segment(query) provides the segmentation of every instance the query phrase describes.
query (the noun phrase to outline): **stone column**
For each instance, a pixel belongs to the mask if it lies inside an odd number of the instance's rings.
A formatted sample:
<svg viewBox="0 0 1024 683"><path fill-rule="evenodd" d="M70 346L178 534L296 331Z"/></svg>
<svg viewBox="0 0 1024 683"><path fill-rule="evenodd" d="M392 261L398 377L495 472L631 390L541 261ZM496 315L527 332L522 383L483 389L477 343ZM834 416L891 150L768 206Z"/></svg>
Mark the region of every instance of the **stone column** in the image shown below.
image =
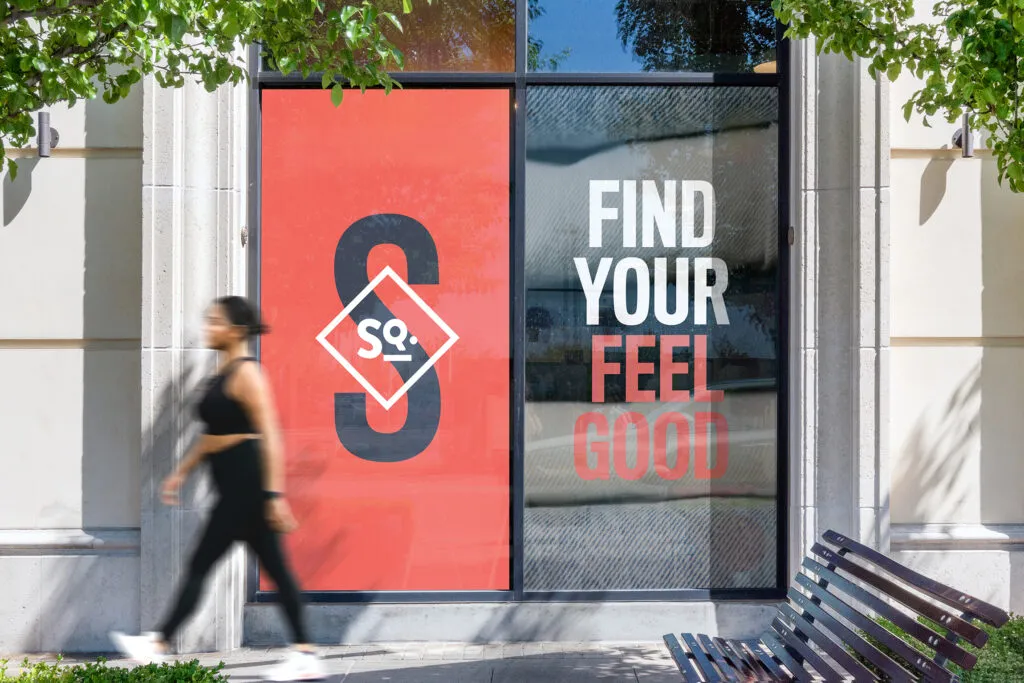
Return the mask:
<svg viewBox="0 0 1024 683"><path fill-rule="evenodd" d="M212 95L194 83L177 90L164 90L151 78L144 83L142 364L141 561L141 625L144 630L156 628L167 612L207 514L212 498L205 473L195 476L183 492L181 507L167 508L159 500L159 484L185 454L197 432L193 409L193 393L202 377L212 369L215 357L202 346L202 319L207 304L217 295L245 292L245 259L240 237L246 218L247 88L223 88ZM194 619L184 628L174 644L182 652L225 650L241 645L241 622L245 593L244 551L237 549L220 564Z"/></svg>
<svg viewBox="0 0 1024 683"><path fill-rule="evenodd" d="M888 168L889 164L887 83L872 80L864 63L833 55L817 56L811 41L794 44L794 123L793 156L795 165L793 281L794 387L792 403L794 540L791 561L799 562L817 535L831 527L886 551L888 547L888 278Z"/></svg>

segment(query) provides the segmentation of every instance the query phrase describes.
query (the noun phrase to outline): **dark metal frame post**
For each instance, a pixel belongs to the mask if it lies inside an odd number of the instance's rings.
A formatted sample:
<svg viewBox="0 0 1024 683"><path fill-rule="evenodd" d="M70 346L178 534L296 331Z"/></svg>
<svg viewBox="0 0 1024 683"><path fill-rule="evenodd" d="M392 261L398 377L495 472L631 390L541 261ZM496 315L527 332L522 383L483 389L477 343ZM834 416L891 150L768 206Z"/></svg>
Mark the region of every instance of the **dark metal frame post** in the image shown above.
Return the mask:
<svg viewBox="0 0 1024 683"><path fill-rule="evenodd" d="M525 0L516 1L515 59L516 79L513 91L514 106L513 113L512 167L511 184L513 193L512 236L512 261L511 280L513 311L512 340L512 410L513 416L511 476L512 566L511 578L512 598L518 601L523 599L525 582L523 549L525 538L525 376L525 320L526 298L525 267L525 183L527 92L522 79L527 67L528 47L528 6Z"/></svg>
<svg viewBox="0 0 1024 683"><path fill-rule="evenodd" d="M397 73L392 75L408 88L467 88L500 87L509 89L511 110L510 207L511 400L511 494L510 499L511 583L510 590L457 591L311 591L304 594L311 603L408 603L558 601L581 602L620 601L703 601L710 600L773 601L784 598L789 576L789 476L790 312L790 247L789 242L792 175L791 161L790 44L777 29L777 73L528 73L527 0L516 0L515 73ZM679 590L526 592L524 582L525 445L524 440L525 379L525 177L528 88L534 85L623 85L775 87L779 95L778 211L779 257L777 288L778 331L777 514L777 586L765 589L721 590ZM303 77L262 72L257 47L249 51L252 74L249 121L249 224L248 283L250 296L259 301L260 283L261 96L262 89L321 88L320 74ZM258 562L249 557L246 592L249 602L276 602L276 593L258 591Z"/></svg>
<svg viewBox="0 0 1024 683"><path fill-rule="evenodd" d="M248 162L247 191L248 195L247 218L248 240L246 246L246 273L248 296L259 305L261 298L261 250L262 234L261 227L262 149L261 122L261 91L258 78L262 65L261 49L257 44L249 47L249 75L247 149ZM247 552L246 557L246 569L245 592L247 602L256 601L259 586L259 561L253 553ZM260 336L253 338L251 351L258 360L261 356Z"/></svg>
<svg viewBox="0 0 1024 683"><path fill-rule="evenodd" d="M777 426L777 585L783 594L790 580L789 554L790 540L790 448L791 336L791 309L793 305L790 286L792 248L789 238L792 229L795 236L791 208L793 181L793 167L791 161L792 102L791 43L784 35L786 26L777 22L776 31L779 116L778 193L779 201L779 258L777 282L777 353L778 365Z"/></svg>

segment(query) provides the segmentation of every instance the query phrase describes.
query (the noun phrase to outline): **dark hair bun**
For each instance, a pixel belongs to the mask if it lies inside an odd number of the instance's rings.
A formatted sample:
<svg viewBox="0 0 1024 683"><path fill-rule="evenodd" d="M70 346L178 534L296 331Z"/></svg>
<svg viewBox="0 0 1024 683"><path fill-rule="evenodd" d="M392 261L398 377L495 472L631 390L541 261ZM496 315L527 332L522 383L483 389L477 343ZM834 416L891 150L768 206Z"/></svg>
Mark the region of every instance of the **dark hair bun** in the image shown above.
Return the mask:
<svg viewBox="0 0 1024 683"><path fill-rule="evenodd" d="M269 332L269 328L261 322L256 308L245 298L238 296L227 296L216 299L216 303L222 308L229 321L232 325L246 328L248 337L258 336Z"/></svg>

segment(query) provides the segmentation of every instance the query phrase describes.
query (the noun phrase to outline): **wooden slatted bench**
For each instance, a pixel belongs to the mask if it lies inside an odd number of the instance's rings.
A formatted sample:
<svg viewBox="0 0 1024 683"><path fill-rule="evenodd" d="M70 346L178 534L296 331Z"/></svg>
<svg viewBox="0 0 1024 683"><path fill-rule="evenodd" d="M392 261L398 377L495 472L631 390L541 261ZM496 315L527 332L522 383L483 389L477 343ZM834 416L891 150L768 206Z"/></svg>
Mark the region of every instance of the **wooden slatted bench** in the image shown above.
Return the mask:
<svg viewBox="0 0 1024 683"><path fill-rule="evenodd" d="M980 649L989 637L975 622L1001 628L1010 618L1003 610L932 580L837 532L829 531L812 548L788 593L789 602L780 607L768 632L757 641L737 641L692 634L663 636L667 646L686 683L768 681L958 681L946 665L951 662L969 671L977 664L977 657L959 645L963 640ZM878 624L872 615L888 620L935 653L928 657ZM868 642L861 634L866 634L903 660L903 665ZM940 633L923 625L917 617L923 617L947 632ZM879 676L863 664L865 659L885 675Z"/></svg>

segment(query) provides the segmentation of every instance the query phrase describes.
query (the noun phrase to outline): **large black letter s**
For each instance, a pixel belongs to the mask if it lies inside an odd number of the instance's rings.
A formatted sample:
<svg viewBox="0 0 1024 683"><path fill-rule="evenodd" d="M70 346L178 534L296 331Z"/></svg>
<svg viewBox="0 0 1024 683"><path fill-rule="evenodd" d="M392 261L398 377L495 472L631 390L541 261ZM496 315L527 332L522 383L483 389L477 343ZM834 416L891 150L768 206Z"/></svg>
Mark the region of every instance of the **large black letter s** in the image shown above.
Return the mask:
<svg viewBox="0 0 1024 683"><path fill-rule="evenodd" d="M376 462L399 462L412 458L424 451L433 440L439 427L441 403L440 389L436 370L431 366L407 392L407 419L401 430L393 433L379 433L368 425L366 410L366 395L362 393L335 394L335 426L340 443L350 452L363 459ZM342 303L352 301L368 284L367 264L370 251L378 245L390 244L400 247L406 255L409 285L439 284L439 266L436 245L424 226L410 217L394 214L379 214L360 219L344 232L337 245L334 266L335 285ZM356 325L369 316L385 322L394 317L372 291L350 314ZM421 346L410 347L412 361L394 366L404 382L429 358Z"/></svg>

